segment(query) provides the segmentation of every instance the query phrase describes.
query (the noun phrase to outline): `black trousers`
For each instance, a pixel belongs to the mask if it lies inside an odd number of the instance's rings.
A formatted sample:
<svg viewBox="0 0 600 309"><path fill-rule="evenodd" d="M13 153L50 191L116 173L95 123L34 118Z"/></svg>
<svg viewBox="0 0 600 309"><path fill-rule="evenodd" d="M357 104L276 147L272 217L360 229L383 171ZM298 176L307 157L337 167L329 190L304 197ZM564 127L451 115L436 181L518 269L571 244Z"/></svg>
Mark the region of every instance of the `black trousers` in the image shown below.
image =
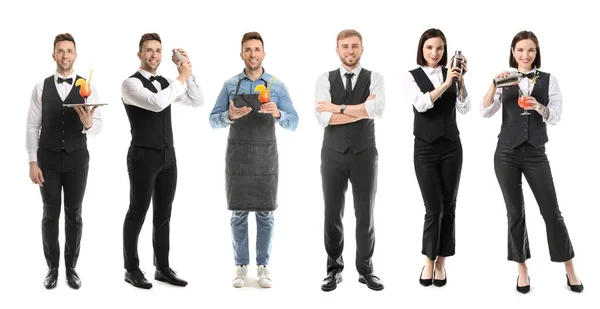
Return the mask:
<svg viewBox="0 0 600 309"><path fill-rule="evenodd" d="M175 151L173 147L164 148L160 150L151 148L137 147L130 147L128 152L127 163L130 182L130 202L123 229L123 236L124 268L129 271L139 269L138 244L138 238L148 210L151 199L153 204L153 233L154 265L159 269L169 267L169 240L171 211L176 189L177 171Z"/></svg>
<svg viewBox="0 0 600 309"><path fill-rule="evenodd" d="M327 271L338 270L343 270L344 264L342 255L344 244L343 222L345 199L345 194L348 188L348 180L352 185L356 224L356 268L359 274L365 275L374 272L371 259L374 251L375 239L373 213L376 191L378 153L376 148L366 149L356 154L349 151L342 153L323 147L321 154L321 166L322 184L325 206L325 247L328 255L327 264Z"/></svg>
<svg viewBox="0 0 600 309"><path fill-rule="evenodd" d="M82 233L82 204L86 187L89 164L89 153L87 149L80 150L68 153L63 150L59 152L55 152L45 149L38 149L38 165L42 172L45 181L40 189L43 205L42 233L43 247L46 261L49 268L59 267L60 252L59 241L59 221L61 209L62 192L64 191L65 229L65 245L64 252L65 266L75 268L80 252L80 244Z"/></svg>
<svg viewBox="0 0 600 309"><path fill-rule="evenodd" d="M438 256L446 257L455 255L455 218L456 202L462 168L463 158L462 145L460 139L450 140L443 137L429 144L415 136L414 147L414 168L426 210L424 221L422 241L422 254L435 261Z"/></svg>
<svg viewBox="0 0 600 309"><path fill-rule="evenodd" d="M506 204L508 221L508 260L522 263L531 257L526 227L524 201L522 187L522 175L524 175L538 204L542 216L545 222L547 238L551 261L558 262L564 262L574 258L574 252L563 217L560 212L550 167L545 151L545 147L536 148L527 143L522 144L514 149L499 141L495 152L494 161L495 172Z"/></svg>

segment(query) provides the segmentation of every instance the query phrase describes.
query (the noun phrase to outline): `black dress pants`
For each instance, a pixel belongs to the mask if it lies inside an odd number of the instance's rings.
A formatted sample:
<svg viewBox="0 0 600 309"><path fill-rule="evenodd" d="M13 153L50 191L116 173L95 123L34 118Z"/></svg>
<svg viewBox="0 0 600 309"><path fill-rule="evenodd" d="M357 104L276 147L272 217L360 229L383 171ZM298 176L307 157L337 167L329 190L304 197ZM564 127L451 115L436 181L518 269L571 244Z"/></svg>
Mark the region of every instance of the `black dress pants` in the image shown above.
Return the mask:
<svg viewBox="0 0 600 309"><path fill-rule="evenodd" d="M45 258L49 268L59 267L60 252L59 241L59 223L62 194L64 190L65 227L65 245L64 252L65 266L75 268L80 252L80 244L82 233L82 204L86 187L89 164L89 153L87 149L79 150L69 153L63 150L57 152L39 148L38 153L38 165L42 172L45 181L40 189L43 203L42 236Z"/></svg>
<svg viewBox="0 0 600 309"><path fill-rule="evenodd" d="M153 234L154 264L157 269L169 267L169 240L171 211L176 189L177 171L175 151L173 147L166 147L162 149L139 147L130 147L128 152L127 163L130 182L130 202L124 223L123 234L124 268L128 271L139 269L138 244L138 239L151 199L153 203Z"/></svg>
<svg viewBox="0 0 600 309"><path fill-rule="evenodd" d="M526 142L513 149L499 140L496 150L494 160L495 171L506 205L508 221L508 260L522 263L531 257L526 227L524 201L522 186L522 175L524 175L538 204L546 226L546 231L551 261L558 262L566 262L575 256L565 223L559 208L551 171L544 146L536 148Z"/></svg>
<svg viewBox="0 0 600 309"><path fill-rule="evenodd" d="M376 191L378 153L376 148L372 148L356 153L349 151L341 153L329 148L323 147L321 154L321 164L322 184L325 207L325 221L324 230L326 251L328 255L327 264L327 271L329 272L335 269L342 271L344 267L342 254L344 245L343 220L345 201L345 194L348 188L348 180L352 184L352 188L356 221L356 268L359 274L365 275L374 272L371 259L374 251L375 239L373 213Z"/></svg>
<svg viewBox="0 0 600 309"><path fill-rule="evenodd" d="M463 156L462 145L460 139L451 140L441 137L430 144L415 136L414 147L414 168L423 199L426 211L424 219L424 224L422 240L422 254L427 256L431 260L435 260L439 256L447 257L455 255L455 216L456 202L462 168Z"/></svg>

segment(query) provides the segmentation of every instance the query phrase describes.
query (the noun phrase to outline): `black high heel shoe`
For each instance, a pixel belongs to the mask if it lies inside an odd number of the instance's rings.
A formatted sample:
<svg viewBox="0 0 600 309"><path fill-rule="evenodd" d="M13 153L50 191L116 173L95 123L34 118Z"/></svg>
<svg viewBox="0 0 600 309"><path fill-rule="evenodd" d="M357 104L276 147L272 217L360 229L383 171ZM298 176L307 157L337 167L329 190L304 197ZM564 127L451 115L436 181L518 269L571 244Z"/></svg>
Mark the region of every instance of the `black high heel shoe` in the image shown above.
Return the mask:
<svg viewBox="0 0 600 309"><path fill-rule="evenodd" d="M444 269L444 279L438 280L440 279L435 279L435 268L434 270L434 274L433 279L434 277L433 284L437 287L443 287L447 282L447 275L445 267Z"/></svg>
<svg viewBox="0 0 600 309"><path fill-rule="evenodd" d="M424 267L423 267L419 278L419 282L421 285L426 287L431 285L433 282L433 278L429 279L422 279L422 275L424 270Z"/></svg>
<svg viewBox="0 0 600 309"><path fill-rule="evenodd" d="M582 282L578 285L571 285L569 280L568 275L566 275L567 279L567 284L571 291L575 292L580 293L582 292L584 288Z"/></svg>
<svg viewBox="0 0 600 309"><path fill-rule="evenodd" d="M525 294L529 292L530 290L530 279L528 275L528 285L524 286L519 286L518 283L519 276L518 275L516 288L518 292Z"/></svg>

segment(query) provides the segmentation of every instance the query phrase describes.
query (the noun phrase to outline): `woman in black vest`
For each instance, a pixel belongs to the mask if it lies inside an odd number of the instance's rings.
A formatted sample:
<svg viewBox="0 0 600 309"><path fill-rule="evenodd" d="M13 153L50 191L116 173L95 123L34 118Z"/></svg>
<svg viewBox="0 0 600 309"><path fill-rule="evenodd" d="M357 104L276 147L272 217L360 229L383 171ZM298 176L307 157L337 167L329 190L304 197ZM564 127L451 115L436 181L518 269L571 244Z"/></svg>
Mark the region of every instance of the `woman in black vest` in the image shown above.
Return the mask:
<svg viewBox="0 0 600 309"><path fill-rule="evenodd" d="M425 265L421 271L419 281L421 285L426 286L433 284L439 287L446 285L445 257L455 255L455 215L456 201L463 160L462 147L456 122L456 110L465 115L470 109L470 100L465 88L463 77L467 70L465 59L460 67L446 68L448 56L446 38L440 29L429 29L423 33L419 41L417 53L417 63L419 67L407 73L404 78L404 91L413 105L414 117L414 167L426 209L422 245L422 254L426 256Z"/></svg>
<svg viewBox="0 0 600 309"><path fill-rule="evenodd" d="M545 151L545 144L548 140L546 124L556 124L560 119L562 108L562 96L555 77L548 73L540 71L541 63L541 54L537 38L531 31L520 31L512 40L509 61L510 67L518 70L523 78L509 86L495 87L492 83L484 98L481 112L484 117L492 117L502 106L502 124L494 159L495 172L506 204L508 221L508 260L518 262L517 290L522 293L528 293L530 286L526 260L530 258L530 253L525 221L525 213L522 186L522 175L524 175L538 204L545 223L551 261L556 262L565 262L567 277L567 284L572 291L579 292L583 291L583 286L575 273L573 263L574 252L558 203L549 163ZM530 106L524 109L532 111L527 113L517 104L521 92ZM504 78L511 72L505 71L495 77Z"/></svg>

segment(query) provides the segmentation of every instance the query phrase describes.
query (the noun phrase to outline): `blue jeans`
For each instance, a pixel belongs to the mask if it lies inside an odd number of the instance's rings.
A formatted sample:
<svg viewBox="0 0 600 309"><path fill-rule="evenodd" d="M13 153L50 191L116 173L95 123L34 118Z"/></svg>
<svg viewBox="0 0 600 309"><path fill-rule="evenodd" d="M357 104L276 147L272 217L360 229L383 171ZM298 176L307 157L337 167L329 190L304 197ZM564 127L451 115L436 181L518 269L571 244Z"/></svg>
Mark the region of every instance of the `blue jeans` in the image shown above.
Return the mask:
<svg viewBox="0 0 600 309"><path fill-rule="evenodd" d="M248 225L248 216L249 212L245 211L232 211L231 223L233 250L234 248L234 257L236 265L248 265L249 263ZM254 213L256 214L257 237L256 246L256 265L267 265L269 261L274 227L274 217L272 211L259 211Z"/></svg>

